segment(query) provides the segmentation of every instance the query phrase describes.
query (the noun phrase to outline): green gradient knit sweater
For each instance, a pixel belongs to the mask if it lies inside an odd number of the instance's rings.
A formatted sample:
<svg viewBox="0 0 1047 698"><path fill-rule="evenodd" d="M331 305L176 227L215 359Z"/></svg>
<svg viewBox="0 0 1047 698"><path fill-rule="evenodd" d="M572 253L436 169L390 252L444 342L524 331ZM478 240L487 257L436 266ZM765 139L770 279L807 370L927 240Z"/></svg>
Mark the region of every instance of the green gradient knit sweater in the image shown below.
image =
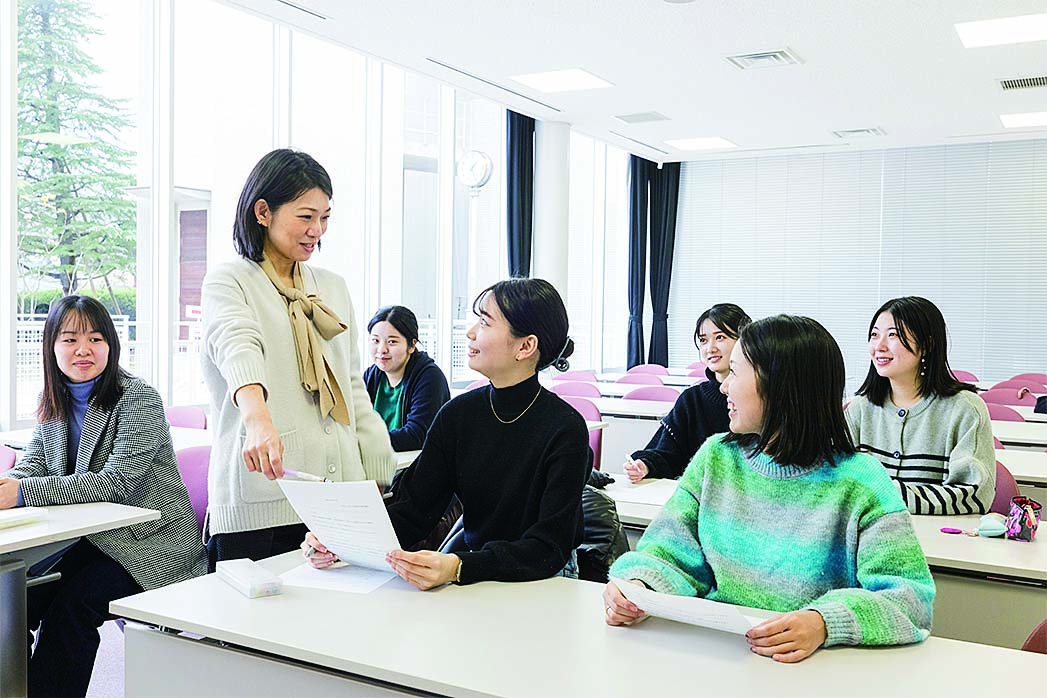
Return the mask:
<svg viewBox="0 0 1047 698"><path fill-rule="evenodd" d="M723 443L721 434L706 441L684 473L675 492L640 540L637 551L622 556L611 569L611 576L640 580L658 592L704 597L718 601L782 612L803 609L817 610L825 620L828 645L892 645L923 641L930 632L935 586L905 506L882 465L863 453L839 458L836 466L825 464L815 468L784 467L762 453L750 456L736 444Z"/></svg>

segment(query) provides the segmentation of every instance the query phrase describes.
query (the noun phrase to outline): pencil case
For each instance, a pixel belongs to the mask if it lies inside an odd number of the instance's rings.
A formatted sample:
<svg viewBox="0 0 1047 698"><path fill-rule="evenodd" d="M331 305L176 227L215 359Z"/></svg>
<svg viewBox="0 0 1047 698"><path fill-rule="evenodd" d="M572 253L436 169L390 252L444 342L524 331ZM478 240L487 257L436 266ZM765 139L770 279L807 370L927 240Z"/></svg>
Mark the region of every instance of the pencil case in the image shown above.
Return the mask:
<svg viewBox="0 0 1047 698"><path fill-rule="evenodd" d="M1034 539L1040 519L1041 505L1031 498L1024 496L1015 496L1011 502L1010 514L1007 519L1007 528L1005 536L1009 539L1030 542Z"/></svg>

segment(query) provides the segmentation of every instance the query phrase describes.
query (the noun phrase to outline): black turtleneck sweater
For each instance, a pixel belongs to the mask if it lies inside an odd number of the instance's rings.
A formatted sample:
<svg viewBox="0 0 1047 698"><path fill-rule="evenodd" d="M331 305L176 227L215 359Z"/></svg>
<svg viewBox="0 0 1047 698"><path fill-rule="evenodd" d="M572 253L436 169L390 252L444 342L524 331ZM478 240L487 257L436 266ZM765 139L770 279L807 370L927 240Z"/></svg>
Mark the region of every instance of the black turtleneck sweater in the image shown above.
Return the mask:
<svg viewBox="0 0 1047 698"><path fill-rule="evenodd" d="M697 451L709 436L729 431L729 421L726 398L720 391L720 385L715 374L707 368L706 373L708 380L691 387L683 392L668 415L661 421L661 426L644 450L634 452L631 457L642 460L648 466L649 478L679 478Z"/></svg>
<svg viewBox="0 0 1047 698"><path fill-rule="evenodd" d="M530 581L549 577L560 571L582 539L581 495L592 464L586 425L579 413L553 393L541 387L536 375L514 386L498 389L488 386L470 391L444 404L430 429L420 455L401 477L388 512L400 542L409 544L429 534L455 494L463 504L465 538L469 551L456 553L462 559L461 582L496 581Z"/></svg>

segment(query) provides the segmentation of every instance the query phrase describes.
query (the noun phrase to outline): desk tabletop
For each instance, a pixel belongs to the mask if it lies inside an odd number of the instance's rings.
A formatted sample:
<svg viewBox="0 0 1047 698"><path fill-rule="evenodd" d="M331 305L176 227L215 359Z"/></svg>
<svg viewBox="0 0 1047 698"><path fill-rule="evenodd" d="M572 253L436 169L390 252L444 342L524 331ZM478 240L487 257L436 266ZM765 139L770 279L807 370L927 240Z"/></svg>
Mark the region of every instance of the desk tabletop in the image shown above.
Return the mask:
<svg viewBox="0 0 1047 698"><path fill-rule="evenodd" d="M995 450L996 459L1009 470L1019 484L1027 484L1042 487L1047 486L1047 452L1037 451L1028 451L1013 449Z"/></svg>
<svg viewBox="0 0 1047 698"><path fill-rule="evenodd" d="M883 649L834 648L821 651L801 664L783 665L752 654L742 637L654 618L632 628L612 628L603 623L602 585L558 578L528 583L485 583L420 592L396 578L369 595L287 587L275 598L246 599L213 574L112 602L110 610L120 616L193 633L286 658L440 694L458 696L594 695L598 696L683 695L699 680L708 694L799 696L810 697L812 686L847 686L848 696L926 695L951 697L996 691L1015 676L1040 676L1046 661L1040 655L932 637L920 645ZM298 552L265 560L263 564L278 573L300 563ZM853 681L856 676L905 676L904 682ZM943 669L960 666L978 666L976 673ZM630 661L599 661L611 657L628 657Z"/></svg>
<svg viewBox="0 0 1047 698"><path fill-rule="evenodd" d="M557 383L572 382L583 382L594 387L600 391L602 397L616 397L620 398L632 391L645 386L632 384L605 382L573 381L550 381L543 384L551 390ZM668 387L679 393L683 391L685 387L673 385L667 385L663 387Z"/></svg>
<svg viewBox="0 0 1047 698"><path fill-rule="evenodd" d="M672 409L675 403L671 402L639 400L629 400L621 398L601 397L603 398L587 398L595 404L603 416L624 417L659 420L667 415Z"/></svg>
<svg viewBox="0 0 1047 698"><path fill-rule="evenodd" d="M153 520L160 517L160 511L106 502L89 503L46 507L48 514L46 519L37 523L0 529L0 554L9 553L113 529Z"/></svg>
<svg viewBox="0 0 1047 698"><path fill-rule="evenodd" d="M1036 413L1033 406L1013 406L1009 405L1008 407L1016 411L1028 422L1035 422L1042 423L1047 422L1047 413Z"/></svg>
<svg viewBox="0 0 1047 698"><path fill-rule="evenodd" d="M176 451L189 447L210 445L213 434L212 430L181 427L171 427L173 446ZM0 443L19 450L24 450L32 438L33 427L5 432L0 432Z"/></svg>
<svg viewBox="0 0 1047 698"><path fill-rule="evenodd" d="M1006 444L1044 448L1047 447L1047 423L1029 422L1013 422L992 420L991 424L993 433L1002 443Z"/></svg>
<svg viewBox="0 0 1047 698"><path fill-rule="evenodd" d="M683 375L659 375L663 385L678 387L689 387L701 379L701 376L694 377ZM597 380L600 382L614 383L627 374L620 372L605 372L596 374ZM639 384L626 384L635 387L639 387Z"/></svg>

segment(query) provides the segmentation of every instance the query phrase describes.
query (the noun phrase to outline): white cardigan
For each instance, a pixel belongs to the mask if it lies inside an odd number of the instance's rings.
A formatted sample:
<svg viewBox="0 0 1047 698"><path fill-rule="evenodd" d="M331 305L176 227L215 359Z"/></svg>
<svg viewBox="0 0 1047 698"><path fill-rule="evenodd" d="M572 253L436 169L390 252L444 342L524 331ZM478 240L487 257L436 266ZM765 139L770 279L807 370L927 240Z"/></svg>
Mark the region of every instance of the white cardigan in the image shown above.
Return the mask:
<svg viewBox="0 0 1047 698"><path fill-rule="evenodd" d="M214 434L208 478L208 522L210 534L238 532L292 524L301 522L277 485L258 472L248 472L242 458L244 427L241 414L232 397L240 387L255 383L263 385L273 423L283 442L285 467L341 481L373 479L385 485L390 482L396 463L385 424L374 412L360 374L356 324L346 284L338 274L302 264L303 281L307 292L315 293L349 325L349 330L328 341L319 339L349 408L350 426L339 424L329 417L321 419L318 400L301 386L297 358L286 303L257 263L242 259L214 268L206 275L202 289L204 332L203 373L209 389Z"/></svg>

